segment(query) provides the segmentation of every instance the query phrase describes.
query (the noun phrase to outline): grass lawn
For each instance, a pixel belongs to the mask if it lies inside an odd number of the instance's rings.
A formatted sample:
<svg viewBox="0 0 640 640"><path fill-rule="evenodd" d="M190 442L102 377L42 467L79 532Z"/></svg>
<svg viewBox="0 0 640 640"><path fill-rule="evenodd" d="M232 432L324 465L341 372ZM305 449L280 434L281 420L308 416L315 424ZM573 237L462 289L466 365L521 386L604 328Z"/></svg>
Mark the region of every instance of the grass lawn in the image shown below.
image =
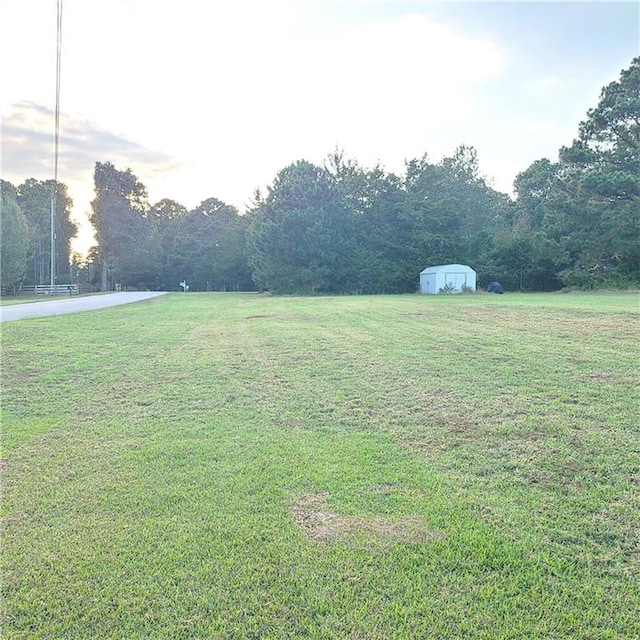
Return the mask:
<svg viewBox="0 0 640 640"><path fill-rule="evenodd" d="M42 295L36 296L33 294L22 294L20 295L14 295L0 296L0 306L7 306L17 304L25 304L35 302L41 302L45 300L58 299L62 296L51 297Z"/></svg>
<svg viewBox="0 0 640 640"><path fill-rule="evenodd" d="M3 638L132 639L173 638L467 639L637 639L640 635L640 449L638 375L639 296L627 294L588 294L280 298L248 294L178 294L102 311L13 322L2 325Z"/></svg>
<svg viewBox="0 0 640 640"><path fill-rule="evenodd" d="M0 306L6 306L18 304L24 304L36 302L45 302L51 300L69 299L68 295L62 295L62 294L53 296L45 295L35 295L31 293L28 294L12 295L0 296ZM74 294L72 298L100 295L105 295L104 293L99 292L95 293Z"/></svg>

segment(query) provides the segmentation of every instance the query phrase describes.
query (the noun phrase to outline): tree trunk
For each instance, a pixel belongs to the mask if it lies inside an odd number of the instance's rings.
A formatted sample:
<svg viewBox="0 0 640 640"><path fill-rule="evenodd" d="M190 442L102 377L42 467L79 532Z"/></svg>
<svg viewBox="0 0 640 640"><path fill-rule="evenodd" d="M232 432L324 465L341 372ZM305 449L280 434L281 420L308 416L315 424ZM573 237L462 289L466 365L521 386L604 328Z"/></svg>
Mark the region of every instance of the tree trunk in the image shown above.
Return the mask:
<svg viewBox="0 0 640 640"><path fill-rule="evenodd" d="M101 291L108 291L108 266L107 257L103 256L101 263Z"/></svg>

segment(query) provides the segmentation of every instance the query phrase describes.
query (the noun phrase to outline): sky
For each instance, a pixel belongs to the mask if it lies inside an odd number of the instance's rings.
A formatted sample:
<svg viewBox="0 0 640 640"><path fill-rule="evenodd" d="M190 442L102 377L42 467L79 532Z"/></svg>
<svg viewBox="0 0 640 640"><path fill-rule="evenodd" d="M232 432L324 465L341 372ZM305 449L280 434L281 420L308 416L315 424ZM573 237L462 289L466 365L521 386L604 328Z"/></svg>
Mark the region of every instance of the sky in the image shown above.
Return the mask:
<svg viewBox="0 0 640 640"><path fill-rule="evenodd" d="M119 169L129 168L148 189L151 203L170 197L191 209L212 196L245 211L257 187L264 192L281 169L301 158L319 164L336 148L365 167L379 166L402 175L406 161L426 155L435 163L464 143L477 149L481 171L497 190L510 194L515 176L541 157L556 161L559 148L572 142L589 109L597 105L600 91L640 54L640 2L409 2L334 0L63 0L60 90L59 180L67 185L82 229L75 249L85 252L92 240L86 218L92 197L94 162L111 162ZM53 178L57 0L2 0L0 54L3 64L0 97L2 120L2 177L17 186L29 177L45 180Z"/></svg>

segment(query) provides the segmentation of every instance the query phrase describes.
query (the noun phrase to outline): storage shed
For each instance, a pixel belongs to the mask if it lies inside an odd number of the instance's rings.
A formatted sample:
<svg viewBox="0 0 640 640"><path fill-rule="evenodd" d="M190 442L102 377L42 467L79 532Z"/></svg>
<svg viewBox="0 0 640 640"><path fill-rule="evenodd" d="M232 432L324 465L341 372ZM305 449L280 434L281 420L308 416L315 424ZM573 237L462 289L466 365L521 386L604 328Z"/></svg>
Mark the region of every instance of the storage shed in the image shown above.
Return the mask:
<svg viewBox="0 0 640 640"><path fill-rule="evenodd" d="M476 291L476 272L468 266L457 264L448 264L428 267L420 273L420 292L424 294L437 294L444 290L454 292L461 292L464 287Z"/></svg>

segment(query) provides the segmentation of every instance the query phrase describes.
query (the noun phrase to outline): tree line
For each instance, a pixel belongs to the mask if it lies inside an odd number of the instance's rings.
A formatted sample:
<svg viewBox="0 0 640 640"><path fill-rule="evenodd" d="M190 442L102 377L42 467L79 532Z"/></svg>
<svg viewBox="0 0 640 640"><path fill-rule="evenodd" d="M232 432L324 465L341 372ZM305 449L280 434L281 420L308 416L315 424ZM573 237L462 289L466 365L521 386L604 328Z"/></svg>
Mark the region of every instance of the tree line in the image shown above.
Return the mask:
<svg viewBox="0 0 640 640"><path fill-rule="evenodd" d="M51 255L51 225L52 201L55 192L55 232L56 236L55 249L56 253L54 264L58 266L56 275L61 282L71 282L71 241L77 232L77 226L71 218L72 202L65 185L52 180L42 181L30 178L17 187L4 180L0 180L0 227L1 231L0 276L2 286L8 288L12 287L19 289L22 285L45 284L50 283Z"/></svg>
<svg viewBox="0 0 640 640"><path fill-rule="evenodd" d="M264 195L257 190L246 212L211 197L191 211L169 198L150 205L145 187L129 169L119 170L110 163L96 162L90 219L96 231L97 244L83 265L69 263L69 241L76 229L68 216L72 204L63 185L58 185L58 264L104 290L122 287L175 290L185 280L192 290L243 290L259 288L278 293L399 293L416 291L419 271L430 264L467 263L477 270L481 284L498 279L508 290L553 290L565 287L627 287L640 283L640 56L613 82L602 89L598 105L588 112L572 145L560 148L557 163L542 158L517 175L513 186L515 198L497 192L481 174L476 149L462 144L452 155L434 163L426 155L406 162L402 176L387 172L383 167L365 168L336 149L321 166L302 159L282 169ZM48 280L48 200L53 185L31 179L18 187L2 182L2 285Z"/></svg>

